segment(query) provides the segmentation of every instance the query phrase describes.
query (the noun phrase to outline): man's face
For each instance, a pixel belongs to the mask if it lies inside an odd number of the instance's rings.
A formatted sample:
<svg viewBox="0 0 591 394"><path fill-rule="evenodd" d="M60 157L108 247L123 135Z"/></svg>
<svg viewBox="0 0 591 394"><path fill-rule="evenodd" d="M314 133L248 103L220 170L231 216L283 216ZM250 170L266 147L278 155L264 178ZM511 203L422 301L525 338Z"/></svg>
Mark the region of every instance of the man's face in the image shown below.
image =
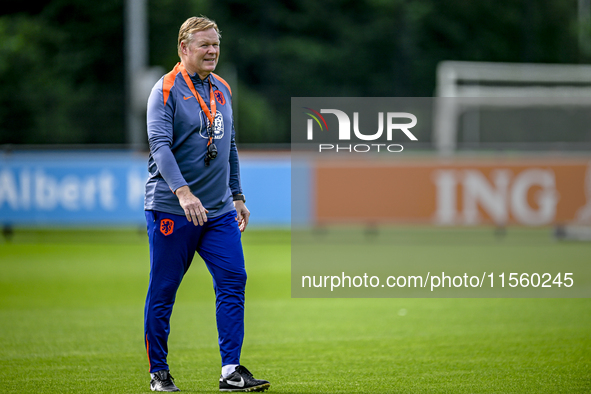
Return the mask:
<svg viewBox="0 0 591 394"><path fill-rule="evenodd" d="M220 50L220 43L217 32L211 27L210 29L193 33L193 37L192 41L188 43L182 42L181 47L183 64L189 73L193 73L197 72L202 79L215 70L219 58Z"/></svg>

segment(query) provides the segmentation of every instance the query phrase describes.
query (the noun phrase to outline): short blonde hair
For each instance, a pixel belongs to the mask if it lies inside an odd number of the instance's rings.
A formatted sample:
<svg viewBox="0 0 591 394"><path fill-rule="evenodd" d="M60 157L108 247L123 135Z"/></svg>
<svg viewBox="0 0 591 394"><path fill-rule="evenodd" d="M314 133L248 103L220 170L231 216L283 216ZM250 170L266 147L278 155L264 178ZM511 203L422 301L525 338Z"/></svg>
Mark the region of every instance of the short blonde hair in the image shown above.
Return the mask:
<svg viewBox="0 0 591 394"><path fill-rule="evenodd" d="M199 17L192 17L186 20L181 26L179 31L177 49L179 57L181 56L181 42L185 41L189 43L193 40L192 34L196 32L203 31L213 28L217 32L219 40L221 37L221 33L215 21L212 20L203 15Z"/></svg>

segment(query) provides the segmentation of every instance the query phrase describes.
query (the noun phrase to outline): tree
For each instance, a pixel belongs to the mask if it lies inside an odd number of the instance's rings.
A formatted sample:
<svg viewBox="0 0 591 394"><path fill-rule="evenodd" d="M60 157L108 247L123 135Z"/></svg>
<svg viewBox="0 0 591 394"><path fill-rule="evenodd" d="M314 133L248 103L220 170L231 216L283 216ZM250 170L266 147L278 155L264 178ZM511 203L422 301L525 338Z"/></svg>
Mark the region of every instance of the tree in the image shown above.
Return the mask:
<svg viewBox="0 0 591 394"><path fill-rule="evenodd" d="M442 60L566 63L589 61L577 46L576 3L557 0L464 1L412 0L294 0L272 1L237 0L149 0L150 30L150 63L170 70L178 60L176 45L179 26L190 16L203 14L217 21L222 31L221 59L218 70L235 69L238 76L236 109L239 142L290 142L290 97L314 96L432 96L434 91L436 66ZM0 143L99 143L124 143L123 0L92 2L81 0L52 0L39 10L0 16Z"/></svg>

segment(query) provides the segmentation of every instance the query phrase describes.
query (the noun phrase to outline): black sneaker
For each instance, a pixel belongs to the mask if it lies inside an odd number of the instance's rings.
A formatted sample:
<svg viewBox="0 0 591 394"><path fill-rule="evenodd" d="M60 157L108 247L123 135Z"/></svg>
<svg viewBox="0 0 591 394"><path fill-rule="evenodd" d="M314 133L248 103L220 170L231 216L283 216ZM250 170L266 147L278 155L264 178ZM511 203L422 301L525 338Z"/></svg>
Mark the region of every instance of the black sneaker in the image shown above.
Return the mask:
<svg viewBox="0 0 591 394"><path fill-rule="evenodd" d="M150 387L151 391L170 392L176 392L181 390L174 384L174 378L170 374L168 370L160 370L155 373L150 383Z"/></svg>
<svg viewBox="0 0 591 394"><path fill-rule="evenodd" d="M252 374L243 365L239 365L234 372L225 378L220 377L219 384L219 390L223 392L262 392L266 390L270 387L269 381L264 380L254 379Z"/></svg>

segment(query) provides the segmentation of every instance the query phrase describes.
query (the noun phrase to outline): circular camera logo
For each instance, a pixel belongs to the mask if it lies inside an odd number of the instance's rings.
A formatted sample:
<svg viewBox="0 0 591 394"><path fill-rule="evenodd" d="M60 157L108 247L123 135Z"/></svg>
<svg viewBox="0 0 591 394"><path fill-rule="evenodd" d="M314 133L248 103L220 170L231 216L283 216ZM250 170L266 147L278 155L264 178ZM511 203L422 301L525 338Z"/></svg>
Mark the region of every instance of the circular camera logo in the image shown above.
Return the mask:
<svg viewBox="0 0 591 394"><path fill-rule="evenodd" d="M214 139L219 139L223 138L224 134L224 128L223 117L221 112L217 111L214 120L214 125L213 129ZM204 116L206 120L206 128L202 128L200 132L201 137L206 139L209 138L207 130L210 126L210 122L208 117ZM203 113L203 111L200 112Z"/></svg>

